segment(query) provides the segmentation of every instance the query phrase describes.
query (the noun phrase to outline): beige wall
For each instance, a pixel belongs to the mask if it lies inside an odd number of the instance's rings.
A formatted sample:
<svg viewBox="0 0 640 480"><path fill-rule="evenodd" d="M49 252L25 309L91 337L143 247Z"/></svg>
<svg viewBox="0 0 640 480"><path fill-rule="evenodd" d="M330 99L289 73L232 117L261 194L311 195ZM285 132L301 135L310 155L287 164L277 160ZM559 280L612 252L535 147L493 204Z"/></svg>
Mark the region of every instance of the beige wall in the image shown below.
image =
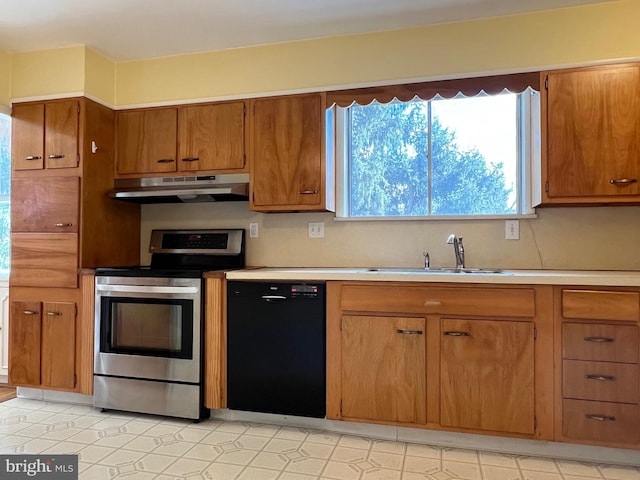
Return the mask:
<svg viewBox="0 0 640 480"><path fill-rule="evenodd" d="M224 98L277 92L320 89L341 86L402 81L538 69L542 66L562 66L640 57L640 29L637 24L640 13L640 2L635 0L620 1L468 22L447 24L364 35L346 36L164 58L117 64L116 102L119 106L169 102L185 99Z"/></svg>
<svg viewBox="0 0 640 480"><path fill-rule="evenodd" d="M521 15L364 35L340 37L114 64L83 47L12 56L12 98L25 98L83 91L117 107L251 96L354 85L404 81L640 59L640 29L636 28L640 12L640 0L621 0L599 4ZM452 249L444 243L450 232L464 236L468 266L517 268L640 269L640 207L603 207L538 209L538 218L521 221L521 240L505 241L503 220L448 221L336 222L331 214L264 214L249 212L246 202L217 204L143 206L141 257L144 264L150 259L146 249L151 228L181 228L248 227L249 221L260 224L260 238L248 240L248 263L252 265L285 266L420 266L423 250L430 250L433 266L454 264ZM307 222L325 221L325 239L307 239ZM64 65L62 74L52 75ZM110 89L109 78L116 78Z"/></svg>

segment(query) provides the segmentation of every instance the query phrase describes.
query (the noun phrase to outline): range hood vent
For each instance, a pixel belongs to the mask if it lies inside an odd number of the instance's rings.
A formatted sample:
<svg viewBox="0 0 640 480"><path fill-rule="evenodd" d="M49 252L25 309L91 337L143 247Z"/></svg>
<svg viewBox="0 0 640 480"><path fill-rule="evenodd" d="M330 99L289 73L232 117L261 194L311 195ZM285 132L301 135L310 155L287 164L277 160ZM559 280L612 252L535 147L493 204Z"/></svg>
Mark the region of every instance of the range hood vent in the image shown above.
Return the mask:
<svg viewBox="0 0 640 480"><path fill-rule="evenodd" d="M138 178L115 179L114 188L108 195L115 199L143 204L164 203L193 203L223 201L248 201L249 189L249 173L244 174L233 174L193 176Z"/></svg>

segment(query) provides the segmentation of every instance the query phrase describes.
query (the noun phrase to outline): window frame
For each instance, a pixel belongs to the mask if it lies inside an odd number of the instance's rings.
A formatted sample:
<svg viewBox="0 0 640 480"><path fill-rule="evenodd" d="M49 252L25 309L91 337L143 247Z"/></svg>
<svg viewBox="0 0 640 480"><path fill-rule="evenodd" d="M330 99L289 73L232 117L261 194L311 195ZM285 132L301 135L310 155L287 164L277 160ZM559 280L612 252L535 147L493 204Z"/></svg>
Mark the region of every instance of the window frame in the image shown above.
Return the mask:
<svg viewBox="0 0 640 480"><path fill-rule="evenodd" d="M335 220L340 221L413 221L490 220L494 219L501 220L538 218L533 203L534 193L541 166L541 158L540 137L541 133L540 112L540 91L529 88L521 92L517 93L518 97L517 107L519 111L517 128L518 132L518 147L520 159L517 166L516 179L518 189L517 200L517 212L504 214L447 215L407 216L387 216L353 217L349 215L350 210L349 205L349 144L347 140L350 136L347 107L342 107L335 104L330 108L333 112L335 125L334 146L334 154L336 165L336 203Z"/></svg>

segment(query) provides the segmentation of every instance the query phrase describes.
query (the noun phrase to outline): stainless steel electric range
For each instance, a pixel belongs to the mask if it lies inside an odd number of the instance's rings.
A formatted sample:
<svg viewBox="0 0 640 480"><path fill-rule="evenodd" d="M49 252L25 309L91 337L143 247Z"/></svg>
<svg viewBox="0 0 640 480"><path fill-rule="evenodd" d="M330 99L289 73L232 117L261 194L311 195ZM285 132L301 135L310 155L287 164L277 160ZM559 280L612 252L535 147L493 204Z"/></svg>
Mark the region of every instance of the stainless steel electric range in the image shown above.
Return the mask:
<svg viewBox="0 0 640 480"><path fill-rule="evenodd" d="M197 420L208 417L209 412L204 406L203 336L204 324L204 312L203 273L207 271L244 268L245 262L245 231L241 229L210 230L153 230L150 242L151 264L147 267L96 268L94 376L94 405L99 408L138 412L186 418Z"/></svg>

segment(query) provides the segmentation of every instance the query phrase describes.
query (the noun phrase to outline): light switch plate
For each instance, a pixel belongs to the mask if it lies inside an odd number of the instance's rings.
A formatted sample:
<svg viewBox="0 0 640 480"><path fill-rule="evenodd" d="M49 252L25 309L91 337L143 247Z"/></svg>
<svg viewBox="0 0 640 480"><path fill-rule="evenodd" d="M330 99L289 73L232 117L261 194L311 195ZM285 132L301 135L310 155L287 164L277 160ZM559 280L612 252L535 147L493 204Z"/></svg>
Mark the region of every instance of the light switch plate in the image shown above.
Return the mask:
<svg viewBox="0 0 640 480"><path fill-rule="evenodd" d="M249 234L250 238L258 238L259 236L259 228L258 223L250 223L249 226Z"/></svg>
<svg viewBox="0 0 640 480"><path fill-rule="evenodd" d="M505 220L505 239L510 240L519 240L519 220Z"/></svg>

